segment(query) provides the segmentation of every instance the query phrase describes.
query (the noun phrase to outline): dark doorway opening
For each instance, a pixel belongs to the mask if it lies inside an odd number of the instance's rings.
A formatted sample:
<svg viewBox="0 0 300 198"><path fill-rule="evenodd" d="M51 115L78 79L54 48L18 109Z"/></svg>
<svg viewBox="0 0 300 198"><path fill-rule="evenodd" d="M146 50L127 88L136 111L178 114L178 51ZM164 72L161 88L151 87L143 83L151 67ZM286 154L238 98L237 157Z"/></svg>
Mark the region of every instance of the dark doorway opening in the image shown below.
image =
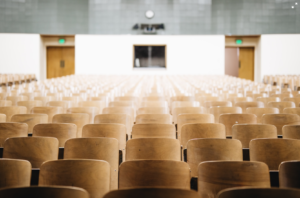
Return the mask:
<svg viewBox="0 0 300 198"><path fill-rule="evenodd" d="M136 68L166 68L166 45L134 45L133 48L134 48L133 67Z"/></svg>

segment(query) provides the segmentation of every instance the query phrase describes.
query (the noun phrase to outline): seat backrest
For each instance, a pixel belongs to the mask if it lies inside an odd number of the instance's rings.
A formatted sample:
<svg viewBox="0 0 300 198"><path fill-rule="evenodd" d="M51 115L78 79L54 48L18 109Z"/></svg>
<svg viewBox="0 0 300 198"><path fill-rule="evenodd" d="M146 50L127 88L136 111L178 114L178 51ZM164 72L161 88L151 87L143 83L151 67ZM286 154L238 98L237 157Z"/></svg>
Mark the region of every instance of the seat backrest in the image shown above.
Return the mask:
<svg viewBox="0 0 300 198"><path fill-rule="evenodd" d="M57 114L53 116L52 124L53 123L72 123L76 125L77 127L77 133L76 137L82 137L82 127L90 122L89 115L85 113L73 113L71 114Z"/></svg>
<svg viewBox="0 0 300 198"><path fill-rule="evenodd" d="M236 139L241 141L243 149L244 148L249 148L249 144L252 139L263 138L277 138L277 129L274 125L266 124L236 124L232 126L232 139Z"/></svg>
<svg viewBox="0 0 300 198"><path fill-rule="evenodd" d="M57 160L58 158L58 141L56 138L48 137L14 137L16 138L11 138L7 139L4 143L3 152L3 158L21 159L28 160L31 164L33 169L34 168L39 168L43 162L50 160Z"/></svg>
<svg viewBox="0 0 300 198"><path fill-rule="evenodd" d="M174 124L177 124L177 119L180 114L201 114L206 113L206 108L202 107L178 107L173 109L173 118Z"/></svg>
<svg viewBox="0 0 300 198"><path fill-rule="evenodd" d="M219 116L222 114L228 113L235 114L242 113L242 108L240 107L212 107L209 109L209 113L213 114L215 119L215 123L219 123Z"/></svg>
<svg viewBox="0 0 300 198"><path fill-rule="evenodd" d="M39 181L40 186L48 185L52 185L73 186L82 188L86 190L89 194L91 198L100 198L110 190L110 166L108 162L100 160L74 159L64 160L57 160L45 162L40 168Z"/></svg>
<svg viewBox="0 0 300 198"><path fill-rule="evenodd" d="M73 107L68 109L67 108L67 113L85 113L89 115L89 122L91 125L94 121L94 117L98 114L99 114L99 108L95 107Z"/></svg>
<svg viewBox="0 0 300 198"><path fill-rule="evenodd" d="M199 164L198 169L198 192L201 197L209 197L213 198L217 196L218 192L224 189L232 187L248 186L263 187L270 187L270 179L268 166L264 163L260 162L238 161L207 161Z"/></svg>
<svg viewBox="0 0 300 198"><path fill-rule="evenodd" d="M176 139L176 133L175 126L171 124L135 124L132 129L132 139L139 138L169 138Z"/></svg>
<svg viewBox="0 0 300 198"><path fill-rule="evenodd" d="M266 107L262 108L256 107L249 107L246 109L246 113L253 114L255 114L257 117L257 123L262 123L262 116L265 114L279 114L279 110L278 108Z"/></svg>
<svg viewBox="0 0 300 198"><path fill-rule="evenodd" d="M180 147L179 141L175 139L167 138L138 138L136 139L132 139L127 141L126 148L126 161L139 160L172 160L179 161L181 160Z"/></svg>
<svg viewBox="0 0 300 198"><path fill-rule="evenodd" d="M53 96L37 96L33 98L35 99L33 100L37 100L42 101L42 106L46 106L47 102L55 100L55 97Z"/></svg>
<svg viewBox="0 0 300 198"><path fill-rule="evenodd" d="M12 106L12 101L6 100L0 100L0 107L3 107Z"/></svg>
<svg viewBox="0 0 300 198"><path fill-rule="evenodd" d="M299 116L295 114L266 114L262 116L262 123L265 124L270 124L275 125L277 129L277 133L278 135L282 135L282 127L285 125L291 125L300 124L300 116Z"/></svg>
<svg viewBox="0 0 300 198"><path fill-rule="evenodd" d="M68 139L75 138L76 138L77 132L77 127L75 124L69 123L48 123L44 124L38 124L34 126L32 136L35 137L53 137L58 139L59 143L59 147L64 147L65 143Z"/></svg>
<svg viewBox="0 0 300 198"><path fill-rule="evenodd" d="M131 123L133 123L134 119L134 109L131 107L122 107L118 106L120 107L107 107L103 109L103 114L126 114L130 116L131 118Z"/></svg>
<svg viewBox="0 0 300 198"><path fill-rule="evenodd" d="M27 137L28 135L28 125L25 123L19 123L7 122L3 122L5 123L0 123L0 147L3 147L4 143L7 138L16 137Z"/></svg>
<svg viewBox="0 0 300 198"><path fill-rule="evenodd" d="M161 160L136 160L134 161L127 161L123 162L120 166L119 173L119 189L135 188L146 187L157 187L172 188L183 189L190 190L190 169L187 163L181 161Z"/></svg>
<svg viewBox="0 0 300 198"><path fill-rule="evenodd" d="M278 170L280 163L284 161L295 160L300 160L300 140L292 139L255 139L250 141L250 160L253 161L260 161L266 163L269 167L270 170Z"/></svg>
<svg viewBox="0 0 300 198"><path fill-rule="evenodd" d="M282 162L279 167L279 183L281 188L300 188L300 161L284 161L286 162Z"/></svg>
<svg viewBox="0 0 300 198"><path fill-rule="evenodd" d="M130 137L131 133L131 129L132 124L131 121L131 117L129 115L125 114L98 114L100 115L96 115L94 121L95 124L122 124L126 126L126 132L129 137Z"/></svg>
<svg viewBox="0 0 300 198"><path fill-rule="evenodd" d="M259 198L267 198L265 197L278 198L287 197L292 198L296 198L300 196L300 190L298 189L294 189L274 188L268 188L248 187L241 187L239 188L232 188L226 189L222 191L218 194L217 198L242 198L240 197L247 198L254 198L252 197Z"/></svg>
<svg viewBox="0 0 300 198"><path fill-rule="evenodd" d="M101 114L103 110L104 107L105 109L105 101L80 101L78 104L79 107L97 107L99 110L100 111L96 114Z"/></svg>
<svg viewBox="0 0 300 198"><path fill-rule="evenodd" d="M298 114L296 115L300 116L300 107L296 107L292 108L284 108L283 113L286 114Z"/></svg>
<svg viewBox="0 0 300 198"><path fill-rule="evenodd" d="M31 111L31 109L35 107L39 107L43 106L42 101L38 100L33 100L35 101L18 101L17 104L19 106L24 106L28 109L27 110L28 115Z"/></svg>
<svg viewBox="0 0 300 198"><path fill-rule="evenodd" d="M169 114L138 114L136 118L136 124L144 124L148 123L155 124L172 124L172 116Z"/></svg>
<svg viewBox="0 0 300 198"><path fill-rule="evenodd" d="M177 189L169 188L139 188L137 189L128 189L111 191L105 195L104 196L103 198L120 198L118 197L127 198L141 198L139 197L148 198L154 198L152 197L159 198L199 198L199 196L196 191L190 190Z"/></svg>
<svg viewBox="0 0 300 198"><path fill-rule="evenodd" d="M47 102L46 106L61 107L63 108L63 113L66 113L67 109L71 106L71 103L68 101L50 101L48 102Z"/></svg>
<svg viewBox="0 0 300 198"><path fill-rule="evenodd" d="M32 133L33 129L34 126L38 124L44 123L48 123L48 115L46 114L16 114L12 116L11 121L12 122L26 123L28 126L28 133Z"/></svg>
<svg viewBox="0 0 300 198"><path fill-rule="evenodd" d="M279 113L283 113L283 110L286 108L294 108L296 107L294 102L288 101L285 101L281 102L269 102L267 106L270 107L277 108L279 109Z"/></svg>
<svg viewBox="0 0 300 198"><path fill-rule="evenodd" d="M31 174L31 165L29 161L25 160L11 159L7 159L1 158L0 161L0 176L1 174L0 181L0 188L10 187L17 186L30 186ZM6 196L1 196L0 192L0 197L4 197Z"/></svg>
<svg viewBox="0 0 300 198"><path fill-rule="evenodd" d="M300 139L300 124L298 125L286 125L282 127L282 134L283 138L292 139Z"/></svg>
<svg viewBox="0 0 300 198"><path fill-rule="evenodd" d="M17 106L17 102L20 101L28 101L28 97L26 96L8 96L7 95L6 100L12 101L12 105L15 106Z"/></svg>
<svg viewBox="0 0 300 198"><path fill-rule="evenodd" d="M173 101L171 105L171 113L173 113L174 109L178 107L199 107L200 105L201 104L197 101Z"/></svg>
<svg viewBox="0 0 300 198"><path fill-rule="evenodd" d="M143 108L139 108L137 112L137 115L142 114L169 114L169 112L167 108L165 107L141 107Z"/></svg>
<svg viewBox="0 0 300 198"><path fill-rule="evenodd" d="M255 100L258 101L263 102L265 106L266 108L268 104L270 102L277 102L281 101L279 97L259 97Z"/></svg>
<svg viewBox="0 0 300 198"><path fill-rule="evenodd" d="M141 109L143 107L162 107L167 108L168 106L166 101L142 101L140 105Z"/></svg>
<svg viewBox="0 0 300 198"><path fill-rule="evenodd" d="M243 157L242 148L241 142L238 140L226 139L206 138L202 138L200 139L192 139L187 142L187 162L189 165L191 169L191 176L193 177L197 177L198 173L197 169L198 169L199 162L200 163L204 161L222 160L233 161L243 161Z"/></svg>
<svg viewBox="0 0 300 198"><path fill-rule="evenodd" d="M110 189L118 189L118 175L119 161L119 157L118 140L113 138L101 137L93 137L91 138L77 138L66 141L64 151L64 159L94 159L107 161L110 165Z"/></svg>
<svg viewBox="0 0 300 198"><path fill-rule="evenodd" d="M181 137L180 142L184 149L185 147L186 149L187 143L188 141L192 139L201 138L220 138L224 139L226 138L225 127L223 124L215 123L194 123L192 124L187 124L183 125L181 132Z"/></svg>
<svg viewBox="0 0 300 198"><path fill-rule="evenodd" d="M221 114L219 117L219 123L224 124L225 126L226 135L228 136L232 136L232 126L235 124L255 124L257 123L257 119L256 115L252 114L233 114L229 113L227 114Z"/></svg>
<svg viewBox="0 0 300 198"><path fill-rule="evenodd" d="M236 107L240 107L242 108L242 112L244 113L248 113L246 111L247 108L252 107L262 108L264 107L264 103L262 102L236 102L235 105Z"/></svg>
<svg viewBox="0 0 300 198"><path fill-rule="evenodd" d="M7 107L0 107L0 114L5 114L6 116L6 122L10 122L11 121L11 117L16 114L26 114L27 112L27 108L23 106L11 106Z"/></svg>
<svg viewBox="0 0 300 198"><path fill-rule="evenodd" d="M34 107L32 108L30 113L39 114L47 114L48 116L48 122L51 123L52 123L53 116L57 114L61 114L64 113L63 108L61 107L56 107L52 106L50 107Z"/></svg>
<svg viewBox="0 0 300 198"><path fill-rule="evenodd" d="M229 101L208 101L204 102L204 107L208 108L209 109L211 107L216 107L220 106L225 107L232 107L232 103Z"/></svg>
<svg viewBox="0 0 300 198"><path fill-rule="evenodd" d="M21 198L29 198L27 197L34 198L41 198L39 197L48 198L54 198L52 197L59 198L66 198L66 196L74 198L89 198L89 195L87 191L81 188L65 186L32 186L30 187L17 187L2 189L0 191L0 197L12 198L16 197Z"/></svg>

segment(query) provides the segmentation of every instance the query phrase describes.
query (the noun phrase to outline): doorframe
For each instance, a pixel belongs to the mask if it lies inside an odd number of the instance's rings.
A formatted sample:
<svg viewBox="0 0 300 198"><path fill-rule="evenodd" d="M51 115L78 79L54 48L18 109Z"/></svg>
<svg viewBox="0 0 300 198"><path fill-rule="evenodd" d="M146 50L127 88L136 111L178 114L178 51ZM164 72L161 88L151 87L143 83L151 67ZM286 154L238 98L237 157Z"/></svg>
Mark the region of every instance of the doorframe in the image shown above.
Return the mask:
<svg viewBox="0 0 300 198"><path fill-rule="evenodd" d="M75 49L75 36L73 35L40 35L40 77L39 81L48 79L47 78L47 47L74 47ZM63 44L61 44L57 41L61 38L63 38L65 39L65 43ZM74 56L74 60L75 66L76 68L76 60Z"/></svg>
<svg viewBox="0 0 300 198"><path fill-rule="evenodd" d="M239 48L246 47L254 47L254 82L262 82L261 73L261 55L260 57L261 49L261 39L260 35L256 35L244 36L234 35L236 36L225 36L225 47L223 48L230 47L235 47ZM243 41L242 44L236 44L236 39L240 39Z"/></svg>

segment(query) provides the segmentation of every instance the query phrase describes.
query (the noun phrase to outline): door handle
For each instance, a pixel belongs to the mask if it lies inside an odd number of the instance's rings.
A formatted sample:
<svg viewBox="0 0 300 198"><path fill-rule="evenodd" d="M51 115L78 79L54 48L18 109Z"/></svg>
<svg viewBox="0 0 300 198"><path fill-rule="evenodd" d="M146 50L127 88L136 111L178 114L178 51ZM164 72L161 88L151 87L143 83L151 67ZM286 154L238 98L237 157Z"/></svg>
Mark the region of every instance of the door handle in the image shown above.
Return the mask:
<svg viewBox="0 0 300 198"><path fill-rule="evenodd" d="M63 68L65 67L65 62L66 61L62 60L60 62L60 67Z"/></svg>

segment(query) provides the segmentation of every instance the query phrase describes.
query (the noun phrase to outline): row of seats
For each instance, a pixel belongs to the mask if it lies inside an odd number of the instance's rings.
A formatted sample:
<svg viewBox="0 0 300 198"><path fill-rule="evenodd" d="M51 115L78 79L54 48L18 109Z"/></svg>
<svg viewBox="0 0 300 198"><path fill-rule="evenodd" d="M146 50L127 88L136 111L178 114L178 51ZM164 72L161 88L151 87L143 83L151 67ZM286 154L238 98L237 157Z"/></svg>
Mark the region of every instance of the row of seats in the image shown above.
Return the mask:
<svg viewBox="0 0 300 198"><path fill-rule="evenodd" d="M43 188L27 187L33 184L46 187L41 191L54 190L55 186L76 186L84 189L75 189L83 195L85 191L90 197L121 197L138 195L147 192L146 188L151 189L149 193L161 193L157 187L174 189L161 189L167 196L206 197L226 196L228 187L245 187L253 193L260 191L270 193L276 177L281 188L299 188L299 184L294 182L300 158L299 147L300 143L298 131L300 125L298 92L291 89L257 83L232 77L208 76L69 76L38 82L2 87L0 95L0 145L3 157L0 161L4 177L2 187L6 187L7 192L17 192L17 188L10 189L15 186L23 186L19 191L38 191ZM298 190L283 191L277 193L286 192L297 195ZM240 188L229 191L240 192ZM199 191L196 194L191 189Z"/></svg>

